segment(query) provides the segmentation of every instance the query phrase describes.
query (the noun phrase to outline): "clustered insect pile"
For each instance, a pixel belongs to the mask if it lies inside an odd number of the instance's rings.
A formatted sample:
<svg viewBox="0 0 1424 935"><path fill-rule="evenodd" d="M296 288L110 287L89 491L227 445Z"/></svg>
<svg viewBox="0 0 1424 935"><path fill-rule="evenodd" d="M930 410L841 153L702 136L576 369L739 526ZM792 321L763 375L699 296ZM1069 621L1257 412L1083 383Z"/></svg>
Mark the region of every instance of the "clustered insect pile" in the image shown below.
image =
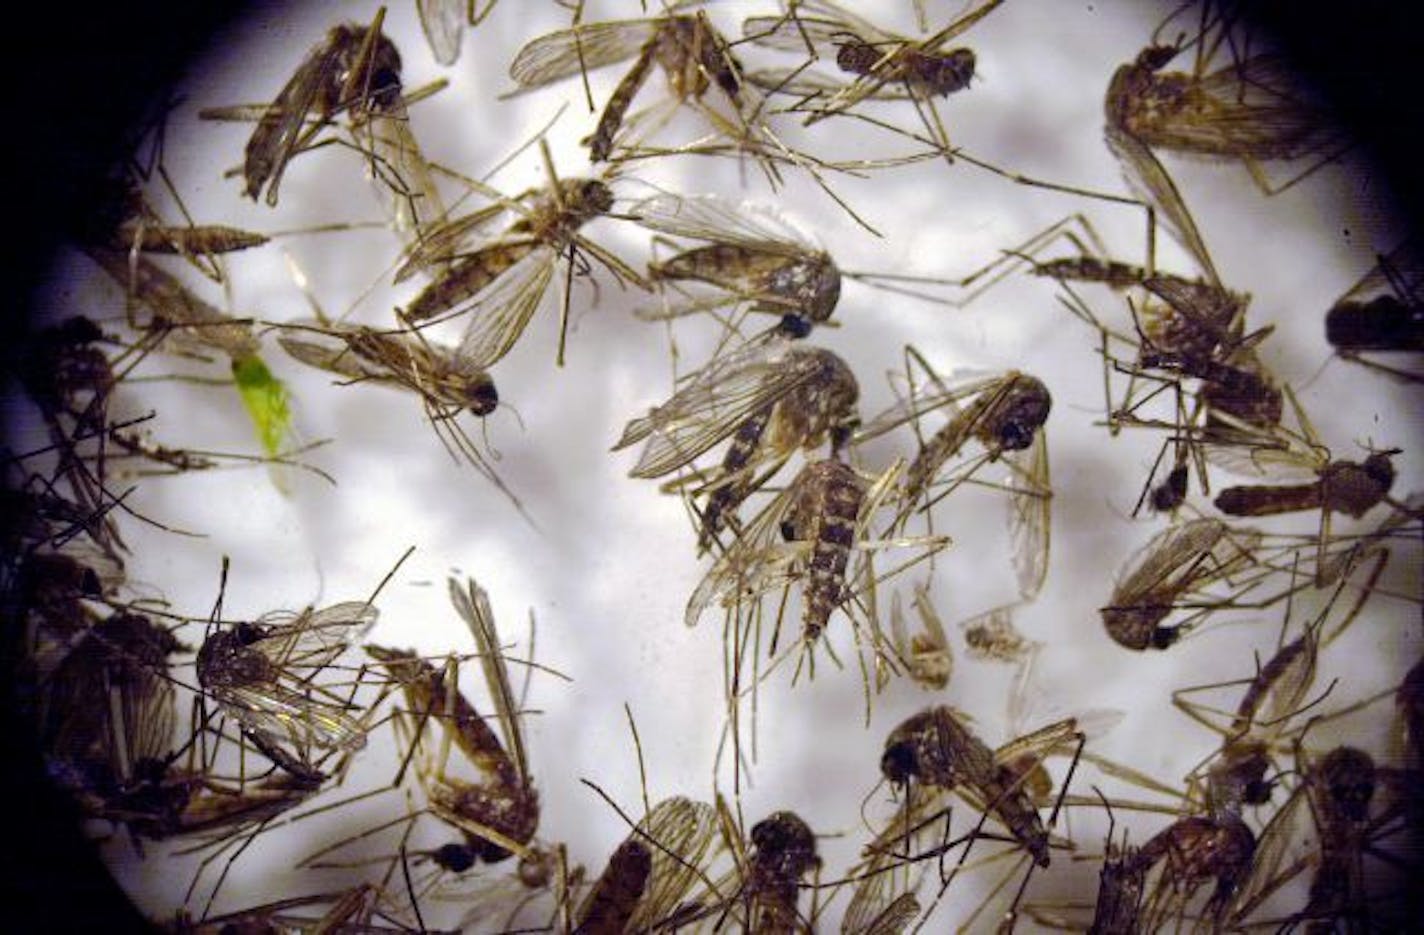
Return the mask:
<svg viewBox="0 0 1424 935"><path fill-rule="evenodd" d="M1418 404L1421 323L1418 254L1405 242L1320 308L1261 313L1218 267L1178 165L1250 177L1262 202L1288 197L1352 156L1326 114L1227 0L1173 8L1132 61L1102 67L1103 142L1127 185L1103 191L985 160L958 129L959 102L983 93L972 39L1010 4L972 0L943 21L918 2L919 39L887 31L830 0L785 0L732 26L694 2L599 22L561 1L567 25L508 51L508 107L548 109L542 129L504 160L534 164L544 182L509 195L491 181L504 166L448 166L422 144L421 108L443 85L410 86L406 65L418 54L458 69L467 30L515 18L522 3L417 3L430 50L395 46L386 15L330 26L267 104L202 101L199 117L246 134L226 184L275 218L301 196L308 165L360 166L384 219L260 233L191 219L165 169L157 126L115 175L111 202L75 245L121 309L66 305L31 337L19 376L42 442L7 454L4 590L27 656L15 697L33 723L53 781L75 797L117 867L190 856L182 905L142 905L159 923L179 931L709 931L886 933L1026 927L1118 932L1195 929L1394 930L1416 913L1421 805L1420 496L1396 482L1412 477L1410 438L1326 438L1299 383L1327 367ZM181 610L129 571L134 535L178 551L192 535L172 502L143 499L172 478L256 465L284 496L345 480L317 446L299 444L293 375L320 371L344 402L373 382L411 397L448 455L475 470L457 496L484 500L523 536L558 535L516 448L545 446L539 472L595 471L545 443L518 367L569 373L586 353L583 312L609 317L634 304L618 340L671 348L674 382L641 374L645 408L597 426L628 497L677 507L690 586L674 596L689 629L722 623L721 695L700 700L719 728L711 787L652 800L660 760L627 710L643 801L628 808L591 762L573 766L586 800L625 829L587 870L547 819L553 752L527 740L529 678L599 679L597 672L555 671L499 630L485 586L452 574L444 616L470 630L466 649L422 654L377 607L407 580L406 556L364 595L246 620L223 611L244 570L224 561L211 606ZM991 255L854 270L767 203L792 189L831 208L847 235L897 244L896 225L847 194L849 181L911 172L978 177L1077 212ZM996 294L1025 283L1055 321L1053 353L1102 376L1098 414L1029 365L951 375L932 323L886 358L858 345L857 301L925 322L978 315L997 328ZM1142 545L1119 566L1072 555L1100 616L1049 631L1022 623L1052 594L1065 542L1087 523L1050 474L1050 420L1092 437L1106 460L1130 440L1156 454L1109 533ZM763 740L790 686L807 693L829 682L856 687L864 773L832 777L855 790L860 814L768 809L748 820L744 803L784 751ZM1150 730L1187 738L1199 755L1185 773L1110 740L1129 713L1042 705L1060 640L1131 668L1250 631L1200 685L1136 680L1131 696L1169 705ZM132 407L158 360L200 369L195 381L234 387L256 434L257 453L160 442L170 424ZM354 276L398 297L392 309L326 310L323 278L284 245L380 237L386 268ZM302 314L245 318L221 308L247 255L283 254ZM660 165L731 164L762 202L728 191L669 191L652 181ZM298 858L267 877L265 899L235 902L223 892L268 840L298 840ZM1011 671L1007 727L964 707L958 684ZM1145 219L1142 256L1112 256L1092 220L1100 209ZM586 110L586 175L549 138L581 117L555 109L554 85ZM1283 333L1321 326L1335 352L1281 367ZM1366 630L1394 669L1358 682L1343 662ZM1005 581L995 601L972 608L945 581L954 573ZM490 426L523 405L525 435L493 445ZM836 133L884 145L872 154L835 151ZM549 354L541 316L558 307L557 345ZM965 524L970 501L1008 520ZM884 720L894 699L915 698L911 715ZM563 719L555 691L540 718Z"/></svg>

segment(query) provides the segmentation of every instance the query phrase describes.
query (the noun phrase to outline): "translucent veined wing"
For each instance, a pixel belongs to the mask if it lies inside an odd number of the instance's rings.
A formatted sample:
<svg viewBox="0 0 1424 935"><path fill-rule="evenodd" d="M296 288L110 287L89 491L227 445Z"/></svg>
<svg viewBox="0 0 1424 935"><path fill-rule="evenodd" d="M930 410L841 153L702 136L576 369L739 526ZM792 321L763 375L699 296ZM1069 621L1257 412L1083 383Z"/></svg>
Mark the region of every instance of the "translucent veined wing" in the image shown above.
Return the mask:
<svg viewBox="0 0 1424 935"><path fill-rule="evenodd" d="M715 601L721 600L725 604L754 599L792 579L795 575L794 564L797 557L809 551L813 544L809 542L785 542L783 526L799 496L798 484L794 481L762 509L715 562L694 590L687 604L684 621L688 627L696 626L703 612Z"/></svg>
<svg viewBox="0 0 1424 935"><path fill-rule="evenodd" d="M1190 212L1171 178L1157 158L1145 144L1121 128L1109 124L1105 129L1105 138L1108 146L1123 168L1125 178L1136 195L1155 208L1161 220L1177 240L1193 257L1203 272L1214 282L1220 281L1204 241Z"/></svg>
<svg viewBox="0 0 1424 935"><path fill-rule="evenodd" d="M853 435L853 443L858 444L878 437L940 409L949 409L951 418L959 412L958 404L1002 382L1002 375L973 378L947 387L941 380L913 387L905 397L884 411L865 421Z"/></svg>
<svg viewBox="0 0 1424 935"><path fill-rule="evenodd" d="M819 252L821 248L769 207L731 201L714 195L688 196L661 194L633 203L628 211L642 226L671 235L718 242L767 251L780 249L794 257L810 252Z"/></svg>
<svg viewBox="0 0 1424 935"><path fill-rule="evenodd" d="M749 17L743 22L743 37L757 44L775 50L794 53L812 51L834 59L836 41L854 37L873 44L906 40L884 31L850 11L832 3L807 0L796 4L793 10L779 16L762 15Z"/></svg>
<svg viewBox="0 0 1424 935"><path fill-rule="evenodd" d="M1010 488L1009 523L1014 568L1021 597L1027 601L1036 597L1046 577L1049 562L1052 492L1049 474L1048 448L1044 431L1039 429L1030 447L1020 452L1009 452L1004 459L1011 471L1007 484Z"/></svg>
<svg viewBox="0 0 1424 935"><path fill-rule="evenodd" d="M443 222L425 229L418 240L407 249L404 260L394 275L394 282L402 282L410 278L414 273L450 259L469 247L470 240L479 235L484 227L508 209L505 204L494 204Z"/></svg>
<svg viewBox="0 0 1424 935"><path fill-rule="evenodd" d="M541 244L507 270L472 300L469 310L471 316L457 351L457 355L485 370L507 354L523 332L548 290L558 255L556 249Z"/></svg>
<svg viewBox="0 0 1424 935"><path fill-rule="evenodd" d="M417 0L417 8L421 26L436 61L443 66L449 66L455 63L459 56L465 22L466 0Z"/></svg>
<svg viewBox="0 0 1424 935"><path fill-rule="evenodd" d="M361 723L334 704L322 702L273 680L243 685L233 685L209 688L208 693L219 702L226 713L235 718L249 731L263 736L284 739L300 750L313 748L355 750L365 746L365 730Z"/></svg>
<svg viewBox="0 0 1424 935"><path fill-rule="evenodd" d="M710 804L675 796L656 803L637 827L635 835L649 845L652 859L652 866L644 895L628 922L627 931L649 930L673 913L704 872L708 854L716 838L716 809Z"/></svg>
<svg viewBox="0 0 1424 935"><path fill-rule="evenodd" d="M258 626L269 628L268 634L250 645L279 665L287 667L307 666L321 668L329 664L342 651L358 642L375 624L379 616L379 610L368 602L352 601L339 603L323 609L295 614L283 611L266 614L257 621Z"/></svg>
<svg viewBox="0 0 1424 935"><path fill-rule="evenodd" d="M658 477L688 463L729 436L752 415L769 406L823 370L818 355L806 353L787 341L753 344L713 361L664 404L629 423L614 450L648 439L648 443L630 475L645 478Z"/></svg>
<svg viewBox="0 0 1424 935"><path fill-rule="evenodd" d="M510 77L522 88L537 87L567 78L588 69L595 69L633 57L661 26L659 19L639 19L584 24L547 34L531 41L518 51L509 68Z"/></svg>
<svg viewBox="0 0 1424 935"><path fill-rule="evenodd" d="M521 783L528 786L530 777L523 735L517 716L518 704L513 692L487 593L471 577L463 585L453 577L448 582L449 593L457 612L469 627L475 639L483 672L501 727L506 749L515 764Z"/></svg>

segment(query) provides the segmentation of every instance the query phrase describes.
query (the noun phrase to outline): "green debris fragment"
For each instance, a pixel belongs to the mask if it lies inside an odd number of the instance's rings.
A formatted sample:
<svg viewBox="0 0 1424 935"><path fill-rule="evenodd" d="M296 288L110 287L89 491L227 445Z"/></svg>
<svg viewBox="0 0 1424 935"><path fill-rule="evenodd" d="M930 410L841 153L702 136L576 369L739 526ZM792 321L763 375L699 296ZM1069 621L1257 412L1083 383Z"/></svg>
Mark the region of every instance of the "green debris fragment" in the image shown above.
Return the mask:
<svg viewBox="0 0 1424 935"><path fill-rule="evenodd" d="M234 359L232 366L233 377L244 405L256 428L260 443L267 456L276 457L282 450L290 431L292 419L288 391L284 384L273 375L261 358L256 354Z"/></svg>

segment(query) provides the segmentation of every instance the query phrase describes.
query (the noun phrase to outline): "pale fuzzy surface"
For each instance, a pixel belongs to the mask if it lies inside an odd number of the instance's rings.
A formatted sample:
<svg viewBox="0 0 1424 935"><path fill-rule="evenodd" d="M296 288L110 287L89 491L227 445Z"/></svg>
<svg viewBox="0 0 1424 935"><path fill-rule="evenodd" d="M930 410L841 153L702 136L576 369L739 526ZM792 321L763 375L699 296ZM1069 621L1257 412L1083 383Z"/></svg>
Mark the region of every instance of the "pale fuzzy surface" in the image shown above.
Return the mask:
<svg viewBox="0 0 1424 935"><path fill-rule="evenodd" d="M418 548L381 595L375 641L435 653L473 648L444 594L447 574L474 574L489 591L502 636L527 654L527 617L537 618L537 660L573 681L532 674L524 726L543 809L540 838L567 842L571 859L595 875L627 827L579 778L595 781L630 812L640 814L638 769L622 706L630 707L642 739L650 796L734 794L728 759L713 773L724 717L720 621L710 612L695 630L681 625L685 600L703 572L681 502L627 476L637 452L608 453L625 422L671 394L668 330L631 317L640 303L597 271L598 290L575 283L567 367L553 366L558 299L551 295L512 353L493 370L505 408L486 420L499 471L539 526L532 529L488 483L443 453L412 397L375 387L339 387L270 346L265 358L293 390L302 439L331 441L304 458L338 479L334 487L305 472L287 472L285 496L262 468L140 481L131 507L206 537L195 541L131 525L130 581L198 617L212 604L221 556L232 557L224 610L229 619L365 597L410 544ZM1017 275L963 311L903 299L847 282L836 320L813 339L847 358L859 377L867 416L893 400L885 373L903 366L901 348L912 343L943 373L1019 368L1041 377L1055 397L1048 428L1054 493L1052 563L1042 595L1016 613L1021 630L1046 646L1011 719L1011 670L967 658L956 622L1015 599L1001 499L972 489L940 508L940 529L955 540L933 569L934 598L956 649L955 675L941 696L902 680L875 697L868 729L850 629L838 614L826 636L848 666L838 672L821 653L814 683L781 667L760 688L756 762L739 795L748 824L778 808L797 810L820 835L825 880L842 872L864 839L862 812L878 823L892 808L877 767L883 736L909 713L942 701L969 713L991 747L1061 716L1120 711L1090 749L1177 783L1217 742L1169 704L1173 688L1247 677L1276 644L1284 609L1242 610L1166 654L1132 655L1108 641L1097 616L1120 566L1163 522L1128 517L1160 440L1104 433L1096 335L1061 309L1051 283ZM1274 199L1264 199L1240 166L1167 159L1229 286L1252 293L1250 322L1278 326L1261 351L1269 368L1294 385L1320 436L1340 457L1361 457L1361 445L1399 446L1397 495L1419 488L1418 393L1328 358L1322 314L1397 236L1366 166L1348 159ZM825 245L843 268L959 278L1073 210L1087 213L1117 258L1142 258L1141 211L1013 184L968 165L933 162L830 183L886 237L874 240L798 171L773 193L752 165L690 156L640 164L614 186L625 201L661 188L772 204ZM1112 69L1137 55L1163 13L1144 3L1104 0L1090 6L1011 0L961 39L979 54L975 86L939 106L953 140L979 158L1037 177L1120 194L1121 173L1101 140L1101 99ZM271 100L295 64L337 20L369 21L375 5L310 4L259 13L192 72L169 128L168 168L194 217L267 231L382 218L356 154L334 147L294 161L276 211L240 198L240 181L221 174L239 163L249 127L198 123L198 106ZM561 174L587 171L577 141L593 127L576 80L496 103L511 86L504 65L525 40L568 23L560 7L507 0L470 36L454 68L435 66L408 3L387 12L386 31L402 52L407 88L444 76L452 87L411 109L412 127L430 160L480 176L568 104L550 137ZM327 313L381 326L420 286L389 284L398 238L381 229L291 236L230 261L231 293L204 292L215 303L271 323L311 315L282 258L289 252ZM234 864L214 911L336 886L355 872L292 872L292 862L405 807L396 794L266 835ZM1419 652L1411 604L1379 600L1322 662L1342 703L1393 685ZM159 412L152 431L168 445L250 451L245 419L229 391L158 382L124 387L123 406ZM181 902L190 877L156 855L143 864L116 838L114 871L150 912L166 915ZM56 269L55 314L119 315L119 294L76 255ZM1098 866L1055 851L1053 868L1035 878L1029 901L1091 900ZM833 122L801 137L805 148L843 158L901 152L904 142ZM395 764L389 727L380 727L339 797L389 783ZM1000 862L957 881L936 919L965 918L1002 871ZM638 265L649 236L630 224L601 220L586 233ZM705 360L715 329L706 320L677 326L678 373ZM1061 821L1084 855L1101 853L1101 811L1078 809ZM546 181L532 149L491 180L511 194ZM1400 550L1386 576L1398 591L1418 588L1419 550ZM1388 701L1349 722L1383 751ZM915 27L907 4L880 4L863 15L906 33ZM1127 327L1122 299L1105 291L1083 290L1101 315ZM636 4L590 3L586 21L640 15ZM394 835L344 849L345 859L394 853ZM615 66L589 76L595 101L603 101L622 72ZM1140 844L1164 819L1118 814ZM719 4L710 15L736 35L744 4ZM1158 264L1187 271L1185 255L1163 236ZM904 434L866 459L912 454ZM474 667L464 683L482 712L489 709ZM909 596L924 566L885 587ZM188 907L199 913L215 875L210 869ZM459 919L465 908L433 901L426 913ZM666 94L655 74L635 107ZM698 135L704 125L687 117L668 132ZM953 4L930 4L933 21L953 14ZM835 929L844 896L820 921ZM908 123L905 109L883 106L884 117ZM1108 795L1150 797L1119 784Z"/></svg>

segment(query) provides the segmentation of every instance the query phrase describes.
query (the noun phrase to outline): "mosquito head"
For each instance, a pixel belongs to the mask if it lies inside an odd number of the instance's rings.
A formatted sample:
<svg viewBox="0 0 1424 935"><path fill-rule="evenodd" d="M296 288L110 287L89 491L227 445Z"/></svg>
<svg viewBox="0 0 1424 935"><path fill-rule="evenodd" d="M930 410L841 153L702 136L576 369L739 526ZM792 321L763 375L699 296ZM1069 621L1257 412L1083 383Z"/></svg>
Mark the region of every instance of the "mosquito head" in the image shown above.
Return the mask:
<svg viewBox="0 0 1424 935"><path fill-rule="evenodd" d="M464 405L475 415L481 417L488 415L496 409L499 399L497 389L492 378L487 373L482 373L476 378L471 380L463 389Z"/></svg>
<svg viewBox="0 0 1424 935"><path fill-rule="evenodd" d="M884 777L894 785L905 785L917 772L918 767L913 742L908 739L887 745L881 760L881 771Z"/></svg>
<svg viewBox="0 0 1424 935"><path fill-rule="evenodd" d="M775 330L778 334L790 339L802 339L809 335L813 328L813 323L806 318L799 314L785 314Z"/></svg>
<svg viewBox="0 0 1424 935"><path fill-rule="evenodd" d="M476 863L476 850L466 843L456 843L452 842L441 846L433 851L429 856L434 863L444 869L457 874L465 872Z"/></svg>
<svg viewBox="0 0 1424 935"><path fill-rule="evenodd" d="M1136 60L1137 67L1151 71L1158 71L1167 65L1180 51L1180 45L1174 44L1172 45L1156 45L1150 46L1140 52Z"/></svg>

